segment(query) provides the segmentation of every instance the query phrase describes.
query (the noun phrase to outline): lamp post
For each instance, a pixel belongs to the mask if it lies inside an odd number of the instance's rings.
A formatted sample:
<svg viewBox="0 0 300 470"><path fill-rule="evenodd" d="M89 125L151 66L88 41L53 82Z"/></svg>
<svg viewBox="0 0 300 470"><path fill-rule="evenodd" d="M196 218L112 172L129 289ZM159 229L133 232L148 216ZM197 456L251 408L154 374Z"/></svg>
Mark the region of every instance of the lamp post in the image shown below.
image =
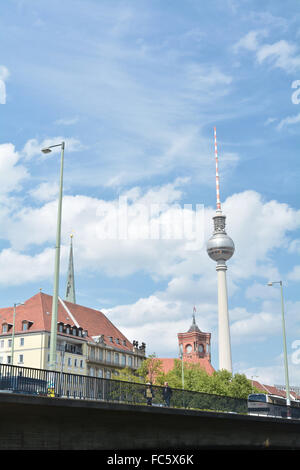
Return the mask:
<svg viewBox="0 0 300 470"><path fill-rule="evenodd" d="M14 365L14 348L15 330L15 325L16 311L16 307L19 305L25 305L22 303L14 303L13 312L13 326L12 335L11 352L11 364Z"/></svg>
<svg viewBox="0 0 300 470"><path fill-rule="evenodd" d="M50 146L42 149L42 152L46 154L51 152L51 149L55 147L61 147L61 160L60 173L59 196L58 204L57 225L56 241L55 252L55 259L54 282L53 294L52 307L51 330L50 339L50 370L56 370L56 355L57 333L57 321L58 301L59 279L60 257L61 233L61 226L62 204L63 182L63 176L64 154L65 142L62 143L55 145Z"/></svg>
<svg viewBox="0 0 300 470"><path fill-rule="evenodd" d="M287 406L290 406L290 391L289 384L288 363L287 357L286 336L285 328L284 311L283 289L282 281L271 281L273 282L268 282L267 286L273 286L273 284L280 284L281 295L281 299L282 321L283 338L284 354L284 361L285 373L286 393L286 402Z"/></svg>
<svg viewBox="0 0 300 470"><path fill-rule="evenodd" d="M254 375L252 376L251 377L251 385L252 391L254 394L254 378L258 378L259 376Z"/></svg>
<svg viewBox="0 0 300 470"><path fill-rule="evenodd" d="M183 354L183 346L184 345L180 344L180 348L179 353L181 361L182 375L182 389L184 389L184 371Z"/></svg>

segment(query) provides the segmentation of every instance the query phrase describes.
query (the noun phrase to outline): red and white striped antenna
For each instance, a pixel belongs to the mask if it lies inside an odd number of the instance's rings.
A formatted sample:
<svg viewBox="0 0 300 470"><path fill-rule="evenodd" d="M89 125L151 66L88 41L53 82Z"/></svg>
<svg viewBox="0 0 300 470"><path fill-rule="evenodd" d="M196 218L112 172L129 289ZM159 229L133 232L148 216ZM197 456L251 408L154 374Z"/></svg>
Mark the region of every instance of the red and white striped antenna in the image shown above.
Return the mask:
<svg viewBox="0 0 300 470"><path fill-rule="evenodd" d="M216 171L216 205L217 211L221 211L220 192L219 181L218 162L217 140L216 137L216 127L214 127L214 139L215 153Z"/></svg>

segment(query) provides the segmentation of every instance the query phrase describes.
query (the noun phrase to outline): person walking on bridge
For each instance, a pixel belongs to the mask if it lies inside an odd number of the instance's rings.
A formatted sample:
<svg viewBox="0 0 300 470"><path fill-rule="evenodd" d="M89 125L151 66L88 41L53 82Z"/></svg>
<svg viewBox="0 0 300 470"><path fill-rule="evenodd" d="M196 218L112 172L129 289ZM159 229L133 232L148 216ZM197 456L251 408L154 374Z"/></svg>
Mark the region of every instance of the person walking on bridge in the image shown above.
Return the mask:
<svg viewBox="0 0 300 470"><path fill-rule="evenodd" d="M172 394L172 390L168 384L168 382L165 382L163 392L163 396L165 403L165 404L168 408L170 406L170 402Z"/></svg>

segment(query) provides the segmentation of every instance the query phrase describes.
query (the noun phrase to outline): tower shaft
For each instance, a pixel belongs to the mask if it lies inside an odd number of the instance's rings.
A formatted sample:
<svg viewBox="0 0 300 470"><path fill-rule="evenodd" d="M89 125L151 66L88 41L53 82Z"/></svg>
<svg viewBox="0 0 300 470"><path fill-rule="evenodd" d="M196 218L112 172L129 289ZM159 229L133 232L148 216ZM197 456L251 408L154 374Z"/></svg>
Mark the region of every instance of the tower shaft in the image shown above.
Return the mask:
<svg viewBox="0 0 300 470"><path fill-rule="evenodd" d="M227 284L226 275L227 266L224 261L224 264L218 264L216 268L217 272L218 282L218 325L219 355L219 370L225 369L232 373L231 343L230 336L228 306Z"/></svg>

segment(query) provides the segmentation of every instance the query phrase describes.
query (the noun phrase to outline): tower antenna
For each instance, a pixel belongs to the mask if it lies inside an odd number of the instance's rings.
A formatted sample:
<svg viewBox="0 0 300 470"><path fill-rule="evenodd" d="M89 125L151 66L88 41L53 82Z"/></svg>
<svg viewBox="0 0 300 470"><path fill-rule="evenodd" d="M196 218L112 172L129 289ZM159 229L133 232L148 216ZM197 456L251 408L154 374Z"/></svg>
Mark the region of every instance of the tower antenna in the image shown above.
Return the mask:
<svg viewBox="0 0 300 470"><path fill-rule="evenodd" d="M218 157L217 144L216 131L216 127L214 127L214 140L215 154L216 172L216 208L218 212L221 211L220 192L219 180L218 163Z"/></svg>

